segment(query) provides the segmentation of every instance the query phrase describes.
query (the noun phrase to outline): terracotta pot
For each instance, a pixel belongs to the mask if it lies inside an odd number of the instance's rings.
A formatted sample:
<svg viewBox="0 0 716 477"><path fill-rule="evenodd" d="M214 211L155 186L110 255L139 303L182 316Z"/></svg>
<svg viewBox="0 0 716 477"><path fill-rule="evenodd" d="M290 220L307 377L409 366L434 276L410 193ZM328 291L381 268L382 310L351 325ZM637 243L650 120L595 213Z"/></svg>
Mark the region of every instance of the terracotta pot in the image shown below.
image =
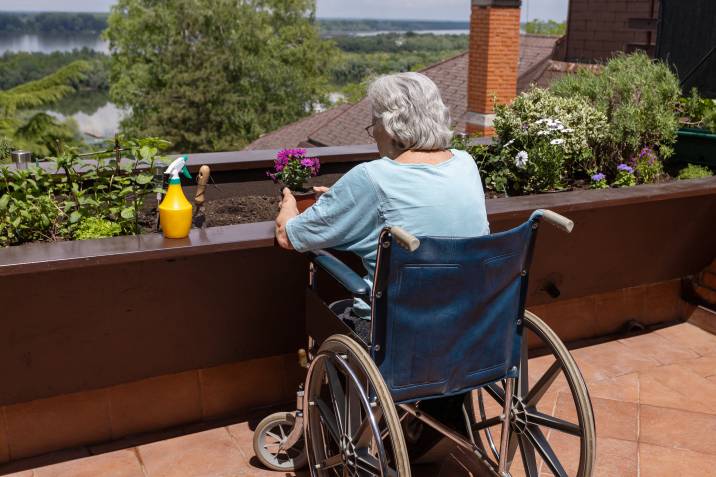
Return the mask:
<svg viewBox="0 0 716 477"><path fill-rule="evenodd" d="M310 207L316 202L317 198L316 193L312 190L307 191L290 191L294 196L296 200L299 213L303 212Z"/></svg>

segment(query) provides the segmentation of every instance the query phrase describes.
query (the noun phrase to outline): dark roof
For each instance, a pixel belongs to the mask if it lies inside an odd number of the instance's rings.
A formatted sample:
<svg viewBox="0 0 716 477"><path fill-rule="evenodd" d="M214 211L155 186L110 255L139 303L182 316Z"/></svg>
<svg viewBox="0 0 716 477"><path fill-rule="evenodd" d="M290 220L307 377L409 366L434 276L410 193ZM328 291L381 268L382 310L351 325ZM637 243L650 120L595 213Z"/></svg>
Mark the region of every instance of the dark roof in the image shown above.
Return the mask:
<svg viewBox="0 0 716 477"><path fill-rule="evenodd" d="M371 121L370 103L365 97L364 99L352 105L341 105L263 136L249 145L246 149L272 149L284 147L294 147L299 145L332 146L367 144L373 142L364 129ZM435 82L440 89L443 100L450 110L455 130L461 132L465 130L465 119L467 105L468 51L428 67L420 71ZM528 35L521 35L521 42L518 87L520 91L526 88L542 71L551 57L558 38Z"/></svg>
<svg viewBox="0 0 716 477"><path fill-rule="evenodd" d="M328 123L352 105L347 104L340 105L319 113L317 113L285 126L275 131L263 135L248 145L245 150L279 149L286 147L290 147L303 146L308 139L309 135L321 126Z"/></svg>

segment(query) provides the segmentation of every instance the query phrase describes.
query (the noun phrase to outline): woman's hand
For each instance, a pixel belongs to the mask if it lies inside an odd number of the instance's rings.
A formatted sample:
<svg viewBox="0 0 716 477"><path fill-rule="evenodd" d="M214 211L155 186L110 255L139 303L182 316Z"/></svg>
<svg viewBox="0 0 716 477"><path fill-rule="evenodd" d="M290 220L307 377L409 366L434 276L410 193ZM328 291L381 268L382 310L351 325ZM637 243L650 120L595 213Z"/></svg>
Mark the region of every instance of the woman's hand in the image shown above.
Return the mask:
<svg viewBox="0 0 716 477"><path fill-rule="evenodd" d="M285 226L288 221L299 214L295 198L287 187L282 190L283 195L279 206L280 210L276 220L275 235L279 246L285 249L292 250L293 248L287 235Z"/></svg>
<svg viewBox="0 0 716 477"><path fill-rule="evenodd" d="M319 197L323 194L329 191L329 188L324 186L315 186L312 188L315 193L316 193L317 197Z"/></svg>

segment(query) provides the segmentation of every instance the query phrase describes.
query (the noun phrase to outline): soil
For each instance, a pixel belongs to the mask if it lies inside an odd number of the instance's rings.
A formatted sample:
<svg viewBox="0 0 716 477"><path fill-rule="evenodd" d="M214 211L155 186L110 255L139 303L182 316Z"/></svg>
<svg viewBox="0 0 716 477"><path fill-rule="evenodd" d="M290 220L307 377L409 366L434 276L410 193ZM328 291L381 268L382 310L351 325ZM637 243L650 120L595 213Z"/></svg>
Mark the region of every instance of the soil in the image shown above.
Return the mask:
<svg viewBox="0 0 716 477"><path fill-rule="evenodd" d="M241 224L274 220L278 212L278 198L274 196L247 196L243 197L232 197L207 201L204 208L207 227ZM140 213L139 222L144 233L150 233L155 231L157 219L156 209L145 213Z"/></svg>

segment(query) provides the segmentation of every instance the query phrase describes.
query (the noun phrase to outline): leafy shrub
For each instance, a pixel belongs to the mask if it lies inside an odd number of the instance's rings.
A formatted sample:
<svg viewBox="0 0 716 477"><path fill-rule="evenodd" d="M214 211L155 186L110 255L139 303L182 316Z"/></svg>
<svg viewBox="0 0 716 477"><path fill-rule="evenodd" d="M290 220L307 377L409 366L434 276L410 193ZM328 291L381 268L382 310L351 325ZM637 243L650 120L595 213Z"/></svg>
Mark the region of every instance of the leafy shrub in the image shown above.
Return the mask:
<svg viewBox="0 0 716 477"><path fill-rule="evenodd" d="M559 97L543 89L535 88L520 95L509 105L496 106L495 128L500 140L496 152L499 159L484 160L483 169L486 185L494 190L521 193L539 192L564 188L569 180L581 175L586 177L589 172L597 168L597 159L593 152L594 146L604 139L607 127L605 115L593 108L585 99Z"/></svg>
<svg viewBox="0 0 716 477"><path fill-rule="evenodd" d="M612 184L612 186L617 187L629 187L633 186L637 184L637 179L634 173L634 169L630 166L622 163L617 166L617 174L615 179Z"/></svg>
<svg viewBox="0 0 716 477"><path fill-rule="evenodd" d="M678 123L674 106L680 94L679 80L665 63L652 61L645 53L635 53L628 55L619 55L610 60L601 72L594 72L584 69L573 75L566 76L553 84L549 89L555 94L564 98L584 98L606 116L608 124L606 139L598 143L595 153L609 161L608 169L627 161L645 147L650 147L658 151L659 156L664 159L672 156Z"/></svg>
<svg viewBox="0 0 716 477"><path fill-rule="evenodd" d="M705 129L716 133L716 100L701 97L698 92L698 88L693 88L689 97L684 97L679 99L678 107L678 111L682 117L685 126Z"/></svg>
<svg viewBox="0 0 716 477"><path fill-rule="evenodd" d="M88 217L81 221L75 232L74 238L78 240L98 239L100 238L117 236L122 234L122 229L121 225L100 217Z"/></svg>
<svg viewBox="0 0 716 477"><path fill-rule="evenodd" d="M678 179L683 180L703 178L712 176L713 174L709 168L702 166L693 164L689 164L688 166L680 170L678 175Z"/></svg>
<svg viewBox="0 0 716 477"><path fill-rule="evenodd" d="M124 146L125 153L132 159L117 161L114 156L108 158L106 153L101 153L92 161L85 160L70 150L64 152L54 159L58 169L65 173L53 175L39 167L31 167L26 170L12 170L6 167L0 168L0 247L38 240L52 241L90 235L102 231L114 233L118 228L120 233L129 234L139 233L137 217L147 195L160 189L153 183L153 168L158 159L159 149L169 147L167 142L154 138L148 138L137 141L128 141ZM111 223L113 227L104 227L96 220L104 220Z"/></svg>

